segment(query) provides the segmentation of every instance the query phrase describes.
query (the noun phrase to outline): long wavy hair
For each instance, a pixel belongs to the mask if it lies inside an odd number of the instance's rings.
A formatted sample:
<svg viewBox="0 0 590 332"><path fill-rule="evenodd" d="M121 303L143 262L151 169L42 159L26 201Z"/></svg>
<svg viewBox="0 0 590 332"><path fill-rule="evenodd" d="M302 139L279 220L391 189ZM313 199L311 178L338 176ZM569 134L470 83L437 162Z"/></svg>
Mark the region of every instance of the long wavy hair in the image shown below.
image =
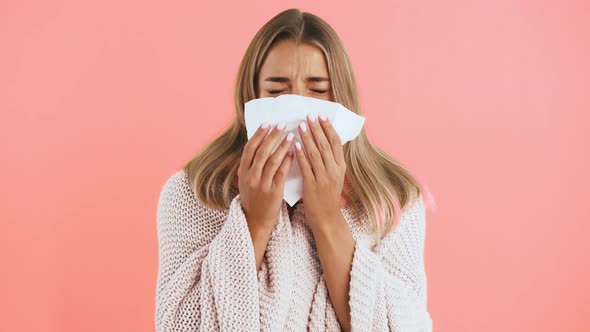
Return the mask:
<svg viewBox="0 0 590 332"><path fill-rule="evenodd" d="M258 74L268 51L276 42L288 40L298 43L306 42L315 45L323 51L327 64L334 101L341 104L356 114L362 115L360 107L356 83L348 56L343 44L332 27L316 15L293 8L279 13L264 25L256 34L248 47L240 64L235 83L235 117L227 129L200 150L184 167L194 193L209 208L220 210L228 209L232 199L232 192L237 190L237 172L244 146L248 139L245 125L244 104L258 96L257 86ZM366 222L375 236L377 243L397 224L402 211L416 200L423 191L420 181L398 162L370 142L363 128L357 138L344 144L343 150L346 161L345 185L342 196L347 205L353 202L352 207L356 214L362 216L361 222Z"/></svg>

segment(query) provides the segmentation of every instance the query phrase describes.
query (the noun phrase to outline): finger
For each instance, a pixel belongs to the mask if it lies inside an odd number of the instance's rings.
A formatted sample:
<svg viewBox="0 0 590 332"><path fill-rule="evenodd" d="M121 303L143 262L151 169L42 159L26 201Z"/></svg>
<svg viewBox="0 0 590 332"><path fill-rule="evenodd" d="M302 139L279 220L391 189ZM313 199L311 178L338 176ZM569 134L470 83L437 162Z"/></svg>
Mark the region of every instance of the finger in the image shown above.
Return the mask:
<svg viewBox="0 0 590 332"><path fill-rule="evenodd" d="M272 152L273 149L281 138L284 133L285 125L284 121L275 126L267 136L262 142L256 151L255 154L250 171L256 178L260 179L262 172L267 161Z"/></svg>
<svg viewBox="0 0 590 332"><path fill-rule="evenodd" d="M299 129L301 140L302 141L306 156L309 162L311 168L315 176L318 177L322 176L325 171L325 168L320 152L316 146L312 135L309 130L309 128L305 120L299 124Z"/></svg>
<svg viewBox="0 0 590 332"><path fill-rule="evenodd" d="M344 153L343 154L342 142L339 135L336 131L327 117L321 114L320 119L321 125L325 132L333 153L335 162L341 166L345 164Z"/></svg>
<svg viewBox="0 0 590 332"><path fill-rule="evenodd" d="M269 123L263 123L256 131L252 137L247 141L244 147L242 156L239 168L245 168L242 170L247 170L251 167L254 156L259 145L264 138L270 127Z"/></svg>
<svg viewBox="0 0 590 332"><path fill-rule="evenodd" d="M267 188L270 188L273 183L273 178L278 169L281 165L284 159L286 154L291 146L293 142L294 134L290 131L287 136L283 139L281 143L274 153L270 156L265 165L262 172L261 183L263 185Z"/></svg>
<svg viewBox="0 0 590 332"><path fill-rule="evenodd" d="M301 143L298 140L295 144L295 155L297 159L298 163L304 182L312 180L315 181L313 171L304 151Z"/></svg>
<svg viewBox="0 0 590 332"><path fill-rule="evenodd" d="M310 114L308 117L308 124L312 135L316 144L317 149L320 153L323 163L327 171L336 169L336 164L332 150L332 148L324 132L323 128L318 121L317 116Z"/></svg>
<svg viewBox="0 0 590 332"><path fill-rule="evenodd" d="M278 186L280 186L284 188L284 184L286 177L288 174L294 158L292 149L286 155L277 171L274 176L274 180L273 187Z"/></svg>

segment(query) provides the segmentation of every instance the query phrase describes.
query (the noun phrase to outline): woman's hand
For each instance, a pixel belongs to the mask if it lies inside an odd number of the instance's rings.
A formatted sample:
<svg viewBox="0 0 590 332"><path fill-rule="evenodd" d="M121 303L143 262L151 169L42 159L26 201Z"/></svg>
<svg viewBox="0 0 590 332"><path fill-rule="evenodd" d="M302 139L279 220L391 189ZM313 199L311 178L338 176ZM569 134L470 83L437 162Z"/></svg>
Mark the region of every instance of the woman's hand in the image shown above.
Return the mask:
<svg viewBox="0 0 590 332"><path fill-rule="evenodd" d="M341 140L329 120L321 117L319 121L312 115L307 117L307 122L302 122L298 128L303 144L303 150L299 141L295 143L296 156L303 178L303 188L304 210L310 227L314 229L324 221L333 220L341 211L341 198L344 182L346 166Z"/></svg>
<svg viewBox="0 0 590 332"><path fill-rule="evenodd" d="M294 157L288 151L293 141L294 134L290 133L283 139L280 145L273 153L273 149L282 138L285 131L285 123L280 123L267 135L270 125L263 129L264 125L258 128L254 135L245 144L238 171L238 184L242 206L248 222L251 226L260 227L271 230L278 221L284 190L284 183Z"/></svg>

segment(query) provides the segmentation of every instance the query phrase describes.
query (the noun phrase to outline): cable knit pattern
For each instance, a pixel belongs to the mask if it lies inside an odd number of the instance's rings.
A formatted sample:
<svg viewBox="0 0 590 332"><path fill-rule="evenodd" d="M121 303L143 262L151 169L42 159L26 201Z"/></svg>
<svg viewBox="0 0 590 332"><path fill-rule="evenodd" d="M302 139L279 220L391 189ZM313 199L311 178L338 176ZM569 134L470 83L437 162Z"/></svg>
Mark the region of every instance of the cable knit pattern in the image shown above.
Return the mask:
<svg viewBox="0 0 590 332"><path fill-rule="evenodd" d="M330 300L312 232L306 222L302 202L297 206L291 219L283 200L278 222L272 231L260 270L256 271L254 248L237 190L233 190L233 197L228 211L209 210L197 200L189 185L185 171L178 171L167 180L160 193L157 214L157 225L159 245L159 267L156 291L156 331L342 331ZM350 291L351 323L353 331L432 331L432 321L427 310L426 281L423 257L425 233L425 211L421 196L413 206L404 212L396 229L387 235L380 245L373 249L374 243L367 227L349 206L343 206L342 212L356 241L350 276Z"/></svg>

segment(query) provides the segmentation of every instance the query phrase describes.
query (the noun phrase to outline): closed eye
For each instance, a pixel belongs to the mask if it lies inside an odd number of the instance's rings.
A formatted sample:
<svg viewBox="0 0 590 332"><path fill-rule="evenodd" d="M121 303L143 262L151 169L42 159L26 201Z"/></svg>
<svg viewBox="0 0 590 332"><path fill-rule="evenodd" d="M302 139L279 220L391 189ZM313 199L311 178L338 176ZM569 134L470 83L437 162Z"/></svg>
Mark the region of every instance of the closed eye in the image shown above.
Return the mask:
<svg viewBox="0 0 590 332"><path fill-rule="evenodd" d="M283 90L269 90L268 92L271 94L275 94L285 91ZM312 91L320 94L324 94L328 91L326 90L313 90L312 88Z"/></svg>

